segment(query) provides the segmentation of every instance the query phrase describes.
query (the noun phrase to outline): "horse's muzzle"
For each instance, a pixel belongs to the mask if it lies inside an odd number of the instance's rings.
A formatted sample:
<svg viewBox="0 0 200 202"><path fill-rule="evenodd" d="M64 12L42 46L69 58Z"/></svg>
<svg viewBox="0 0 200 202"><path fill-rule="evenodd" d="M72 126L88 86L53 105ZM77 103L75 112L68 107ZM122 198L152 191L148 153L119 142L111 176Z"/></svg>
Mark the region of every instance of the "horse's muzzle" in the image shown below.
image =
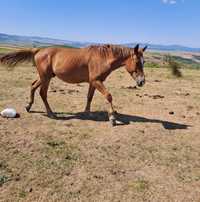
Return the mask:
<svg viewBox="0 0 200 202"><path fill-rule="evenodd" d="M138 86L141 87L145 84L145 78L142 76L143 77L139 76L136 81Z"/></svg>

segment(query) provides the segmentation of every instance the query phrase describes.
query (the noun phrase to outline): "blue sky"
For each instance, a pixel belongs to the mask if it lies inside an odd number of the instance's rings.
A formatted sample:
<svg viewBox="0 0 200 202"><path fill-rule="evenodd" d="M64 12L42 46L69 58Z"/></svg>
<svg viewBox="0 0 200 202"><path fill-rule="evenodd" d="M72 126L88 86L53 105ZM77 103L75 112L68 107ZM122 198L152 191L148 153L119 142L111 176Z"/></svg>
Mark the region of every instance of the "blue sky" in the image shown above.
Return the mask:
<svg viewBox="0 0 200 202"><path fill-rule="evenodd" d="M134 42L144 42L162 44L176 44L185 45L193 47L200 47L200 0L10 0L0 0L1 11L0 14L0 32L2 33L37 36L43 36L69 40L78 41L101 42L119 43Z"/></svg>

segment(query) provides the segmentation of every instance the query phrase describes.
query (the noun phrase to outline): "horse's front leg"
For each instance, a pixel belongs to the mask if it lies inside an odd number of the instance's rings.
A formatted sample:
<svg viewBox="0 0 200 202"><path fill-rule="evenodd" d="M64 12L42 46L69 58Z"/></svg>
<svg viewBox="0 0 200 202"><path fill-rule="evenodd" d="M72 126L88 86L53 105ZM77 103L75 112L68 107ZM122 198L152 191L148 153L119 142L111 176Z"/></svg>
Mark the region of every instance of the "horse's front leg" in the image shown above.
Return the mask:
<svg viewBox="0 0 200 202"><path fill-rule="evenodd" d="M91 103L94 95L95 89L95 87L91 84L89 84L89 86L87 98L87 103L84 111L86 112L90 112L91 107Z"/></svg>
<svg viewBox="0 0 200 202"><path fill-rule="evenodd" d="M93 83L92 83L95 88L103 95L104 95L107 100L110 104L109 119L113 127L114 126L116 125L116 111L114 109L112 102L112 96L105 87L103 83L100 81L93 81Z"/></svg>

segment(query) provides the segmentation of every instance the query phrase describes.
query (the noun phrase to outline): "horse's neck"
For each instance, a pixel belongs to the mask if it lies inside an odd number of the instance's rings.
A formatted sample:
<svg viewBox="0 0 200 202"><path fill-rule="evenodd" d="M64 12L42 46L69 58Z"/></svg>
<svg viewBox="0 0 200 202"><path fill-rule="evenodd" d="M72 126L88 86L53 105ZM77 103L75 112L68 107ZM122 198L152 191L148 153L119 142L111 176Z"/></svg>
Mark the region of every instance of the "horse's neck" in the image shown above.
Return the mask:
<svg viewBox="0 0 200 202"><path fill-rule="evenodd" d="M123 57L119 58L115 58L112 63L111 66L112 71L113 71L125 65L125 58L121 58Z"/></svg>

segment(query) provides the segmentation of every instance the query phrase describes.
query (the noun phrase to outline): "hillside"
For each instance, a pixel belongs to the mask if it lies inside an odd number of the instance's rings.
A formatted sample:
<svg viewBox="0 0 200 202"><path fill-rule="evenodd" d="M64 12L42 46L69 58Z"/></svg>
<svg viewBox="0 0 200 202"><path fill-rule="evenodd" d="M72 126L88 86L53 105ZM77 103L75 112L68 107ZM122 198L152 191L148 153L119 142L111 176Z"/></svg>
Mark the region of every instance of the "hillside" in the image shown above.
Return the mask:
<svg viewBox="0 0 200 202"><path fill-rule="evenodd" d="M54 39L50 38L36 37L25 36L9 35L0 33L0 44L6 45L23 46L44 46L59 45L66 46L81 47L85 45L85 43L78 42L74 42L65 40Z"/></svg>
<svg viewBox="0 0 200 202"><path fill-rule="evenodd" d="M6 45L25 46L33 46L31 47L38 46L44 46L57 45L68 46L79 47L83 47L96 43L88 42L83 42L64 40L56 39L40 37L25 36L11 35L0 33L0 45ZM148 45L149 49L159 51L175 51L194 52L200 52L200 48L194 48L177 45L164 45L144 43L139 43L143 46ZM136 43L123 43L125 44L120 44L130 47L132 47L136 45Z"/></svg>

